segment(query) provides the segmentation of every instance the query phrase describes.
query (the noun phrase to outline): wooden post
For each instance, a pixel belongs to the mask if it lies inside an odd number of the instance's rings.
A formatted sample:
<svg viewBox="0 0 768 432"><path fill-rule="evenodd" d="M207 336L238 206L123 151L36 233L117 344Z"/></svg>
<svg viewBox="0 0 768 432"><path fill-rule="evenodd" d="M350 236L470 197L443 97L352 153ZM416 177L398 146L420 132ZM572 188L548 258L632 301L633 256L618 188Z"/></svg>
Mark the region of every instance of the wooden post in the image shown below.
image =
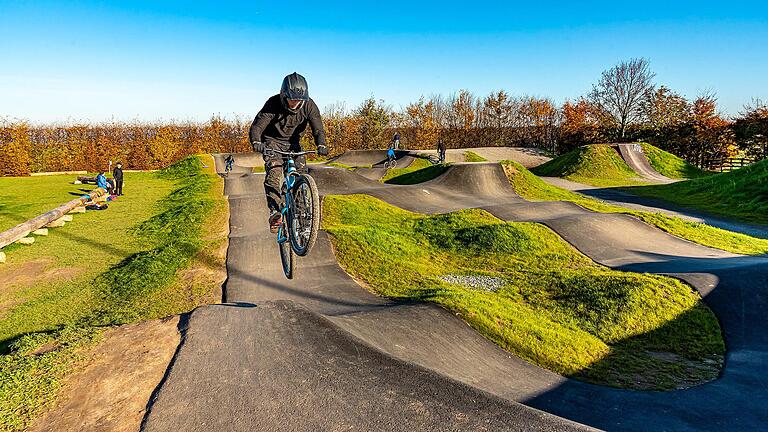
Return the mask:
<svg viewBox="0 0 768 432"><path fill-rule="evenodd" d="M103 195L107 192L104 189L98 188L89 193L84 197L77 198L37 217L20 224L6 231L0 233L0 249L25 237L31 232L50 224L55 221L60 219L75 207L82 206L88 201Z"/></svg>

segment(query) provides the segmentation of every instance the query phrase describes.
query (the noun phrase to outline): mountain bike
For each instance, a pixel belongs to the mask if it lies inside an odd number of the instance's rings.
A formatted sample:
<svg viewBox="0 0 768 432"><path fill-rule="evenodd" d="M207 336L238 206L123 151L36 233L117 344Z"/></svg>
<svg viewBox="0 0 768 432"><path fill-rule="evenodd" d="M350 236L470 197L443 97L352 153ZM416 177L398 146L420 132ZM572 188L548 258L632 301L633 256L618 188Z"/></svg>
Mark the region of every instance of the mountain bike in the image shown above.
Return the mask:
<svg viewBox="0 0 768 432"><path fill-rule="evenodd" d="M315 151L287 152L265 148L265 156L280 155L284 157L283 170L284 179L282 189L284 200L283 208L281 209L282 221L277 234L277 241L284 273L288 279L292 279L295 271L295 256L304 256L308 254L317 239L320 222L320 200L318 190L314 179L308 174L299 172L296 168L294 158L303 155L316 153Z"/></svg>
<svg viewBox="0 0 768 432"><path fill-rule="evenodd" d="M394 152L391 148L388 152L387 157L387 161L384 162L384 167L387 169L392 169L396 167L397 165L397 160Z"/></svg>

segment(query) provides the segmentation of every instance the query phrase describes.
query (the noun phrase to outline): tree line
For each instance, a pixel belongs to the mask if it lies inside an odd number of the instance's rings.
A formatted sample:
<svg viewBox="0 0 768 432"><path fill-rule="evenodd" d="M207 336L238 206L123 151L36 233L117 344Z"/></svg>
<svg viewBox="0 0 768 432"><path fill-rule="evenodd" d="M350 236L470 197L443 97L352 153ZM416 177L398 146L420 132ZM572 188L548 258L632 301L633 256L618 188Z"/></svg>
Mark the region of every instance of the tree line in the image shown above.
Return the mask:
<svg viewBox="0 0 768 432"><path fill-rule="evenodd" d="M450 148L493 146L537 147L559 155L586 143L646 141L678 155L699 166L706 167L710 161L741 155L757 159L768 158L768 105L756 99L733 118L727 118L718 111L716 95L706 92L691 100L663 85L656 84L647 59L632 59L620 63L603 72L588 94L558 106L551 98L509 94L503 89L484 96L477 96L464 89L450 95L424 96L398 110L372 96L350 110L338 103L324 108L323 119L330 148L335 154L352 149L386 148L395 132L400 132L402 145L412 149L434 148L439 138ZM163 167L190 154L206 152L242 152L250 149L247 139L250 120L215 117L204 123L129 123L115 122L96 124L52 125L33 126L23 121L0 121L0 175L21 175L42 171L97 170L106 166L107 160L121 160L128 168L147 169ZM303 139L310 146L311 138L308 133Z"/></svg>

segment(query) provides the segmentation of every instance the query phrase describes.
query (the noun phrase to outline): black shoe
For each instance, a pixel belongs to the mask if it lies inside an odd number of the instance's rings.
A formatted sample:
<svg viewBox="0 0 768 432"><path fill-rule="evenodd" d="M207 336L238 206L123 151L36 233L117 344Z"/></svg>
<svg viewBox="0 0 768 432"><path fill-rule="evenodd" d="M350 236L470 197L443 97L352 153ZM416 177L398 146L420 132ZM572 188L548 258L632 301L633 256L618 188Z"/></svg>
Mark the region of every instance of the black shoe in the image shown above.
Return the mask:
<svg viewBox="0 0 768 432"><path fill-rule="evenodd" d="M279 212L272 212L269 218L270 232L273 233L277 233L281 224L282 224L282 214Z"/></svg>

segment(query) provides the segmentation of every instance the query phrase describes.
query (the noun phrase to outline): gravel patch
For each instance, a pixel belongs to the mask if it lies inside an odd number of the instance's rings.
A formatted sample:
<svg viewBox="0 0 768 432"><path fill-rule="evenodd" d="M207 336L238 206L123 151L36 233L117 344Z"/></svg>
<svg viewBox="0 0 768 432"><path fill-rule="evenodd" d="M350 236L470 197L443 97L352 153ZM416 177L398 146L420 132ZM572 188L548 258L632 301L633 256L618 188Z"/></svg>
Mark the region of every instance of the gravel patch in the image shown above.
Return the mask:
<svg viewBox="0 0 768 432"><path fill-rule="evenodd" d="M496 277L481 275L446 275L438 277L442 280L449 283L468 287L473 289L491 292L495 292L504 286L504 280L500 278Z"/></svg>

